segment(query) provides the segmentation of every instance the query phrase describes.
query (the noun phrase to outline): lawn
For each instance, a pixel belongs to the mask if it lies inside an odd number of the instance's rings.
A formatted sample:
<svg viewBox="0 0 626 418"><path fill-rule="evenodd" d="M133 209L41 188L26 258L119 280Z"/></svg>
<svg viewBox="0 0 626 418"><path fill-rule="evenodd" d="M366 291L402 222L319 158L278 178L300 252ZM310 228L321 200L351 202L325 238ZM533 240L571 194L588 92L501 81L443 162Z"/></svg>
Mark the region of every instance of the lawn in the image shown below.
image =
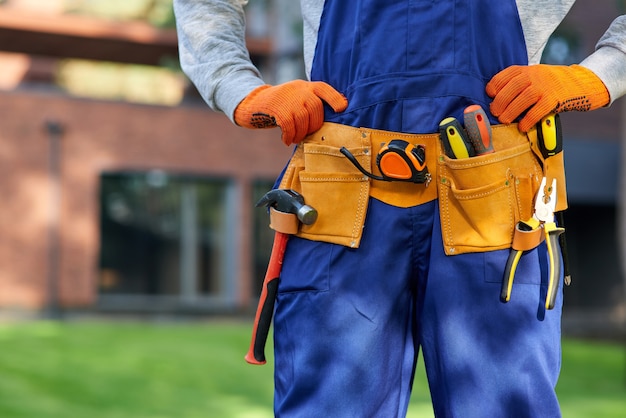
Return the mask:
<svg viewBox="0 0 626 418"><path fill-rule="evenodd" d="M101 322L93 321L0 323L0 417L7 418L236 418L272 418L272 358L267 366L249 366L242 360L248 346L251 324L244 322ZM558 389L564 416L570 418L622 418L626 409L626 351L623 346L569 340L564 343L562 376ZM419 369L409 413L410 418L433 417L422 367Z"/></svg>

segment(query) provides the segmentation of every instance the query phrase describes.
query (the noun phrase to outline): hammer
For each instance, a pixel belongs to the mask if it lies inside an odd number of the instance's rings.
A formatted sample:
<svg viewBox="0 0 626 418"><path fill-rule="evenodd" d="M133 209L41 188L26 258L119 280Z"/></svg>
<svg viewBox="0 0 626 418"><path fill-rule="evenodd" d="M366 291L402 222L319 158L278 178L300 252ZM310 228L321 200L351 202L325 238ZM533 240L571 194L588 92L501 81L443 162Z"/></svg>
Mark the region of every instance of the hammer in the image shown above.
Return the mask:
<svg viewBox="0 0 626 418"><path fill-rule="evenodd" d="M255 318L251 342L248 352L245 357L246 361L251 364L261 365L266 363L264 351L274 310L274 306L278 288L278 283L287 242L290 234L273 227L275 231L274 241L268 266L264 280ZM281 214L288 214L295 215L300 222L307 225L313 224L317 219L317 210L305 204L303 196L291 189L274 189L264 195L255 206L257 207L266 206Z"/></svg>

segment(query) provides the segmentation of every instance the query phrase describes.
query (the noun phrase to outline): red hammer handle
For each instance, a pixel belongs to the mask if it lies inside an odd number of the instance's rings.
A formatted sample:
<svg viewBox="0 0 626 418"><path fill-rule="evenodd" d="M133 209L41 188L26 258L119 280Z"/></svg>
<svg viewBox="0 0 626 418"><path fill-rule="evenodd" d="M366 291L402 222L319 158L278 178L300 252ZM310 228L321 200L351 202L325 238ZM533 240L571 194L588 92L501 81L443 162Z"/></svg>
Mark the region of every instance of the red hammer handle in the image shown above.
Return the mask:
<svg viewBox="0 0 626 418"><path fill-rule="evenodd" d="M285 250L289 235L281 232L276 232L267 271L264 280L255 318L251 342L248 352L245 357L246 362L252 364L261 365L266 363L264 351L272 319L278 286L278 281L282 266Z"/></svg>

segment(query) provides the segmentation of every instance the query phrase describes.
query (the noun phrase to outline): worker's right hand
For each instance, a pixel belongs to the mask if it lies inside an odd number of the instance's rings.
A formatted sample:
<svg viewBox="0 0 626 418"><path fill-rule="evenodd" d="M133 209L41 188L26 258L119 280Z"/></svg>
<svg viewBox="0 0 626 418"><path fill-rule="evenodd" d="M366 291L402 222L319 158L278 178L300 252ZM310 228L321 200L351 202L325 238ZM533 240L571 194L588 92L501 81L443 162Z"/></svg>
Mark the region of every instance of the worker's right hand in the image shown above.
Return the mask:
<svg viewBox="0 0 626 418"><path fill-rule="evenodd" d="M295 80L277 86L263 85L252 91L235 109L234 120L240 126L248 128L270 128L278 126L282 131L282 141L287 145L300 142L306 136L320 129L324 121L324 111L323 102L326 102L336 113L345 110L348 104L346 98L327 83Z"/></svg>

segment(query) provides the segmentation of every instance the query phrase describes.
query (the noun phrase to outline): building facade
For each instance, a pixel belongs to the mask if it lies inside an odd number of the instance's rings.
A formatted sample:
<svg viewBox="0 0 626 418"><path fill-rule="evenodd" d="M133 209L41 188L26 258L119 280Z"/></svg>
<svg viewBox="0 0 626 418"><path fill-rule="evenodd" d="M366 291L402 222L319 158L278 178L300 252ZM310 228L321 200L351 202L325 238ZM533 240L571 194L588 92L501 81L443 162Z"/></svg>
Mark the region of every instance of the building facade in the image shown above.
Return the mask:
<svg viewBox="0 0 626 418"><path fill-rule="evenodd" d="M232 312L253 310L273 239L264 210L253 207L257 199L269 189L292 151L280 142L278 130L254 131L234 127L223 115L210 111L189 85L176 102L165 105L131 103L126 97L82 98L68 92L70 81L59 87L59 66L66 58L158 66L176 60L176 40L173 28L161 30L134 22L112 23L64 13L61 6L33 12L32 1L7 0L0 8L0 52L3 69L15 68L0 75L0 189L4 198L0 211L0 310L72 310L174 312ZM566 291L566 318L619 327L626 316L620 249L619 196L624 107L620 100L610 108L587 114L563 114L570 210L566 214L568 243L573 283ZM302 77L297 11L289 0L266 0L249 3L250 50L269 83ZM621 1L601 5L588 0L579 0L547 48L545 62L568 64L587 56L614 16L624 12ZM143 92L164 90L164 84L135 81L129 84ZM102 88L110 94L120 82L116 77Z"/></svg>

